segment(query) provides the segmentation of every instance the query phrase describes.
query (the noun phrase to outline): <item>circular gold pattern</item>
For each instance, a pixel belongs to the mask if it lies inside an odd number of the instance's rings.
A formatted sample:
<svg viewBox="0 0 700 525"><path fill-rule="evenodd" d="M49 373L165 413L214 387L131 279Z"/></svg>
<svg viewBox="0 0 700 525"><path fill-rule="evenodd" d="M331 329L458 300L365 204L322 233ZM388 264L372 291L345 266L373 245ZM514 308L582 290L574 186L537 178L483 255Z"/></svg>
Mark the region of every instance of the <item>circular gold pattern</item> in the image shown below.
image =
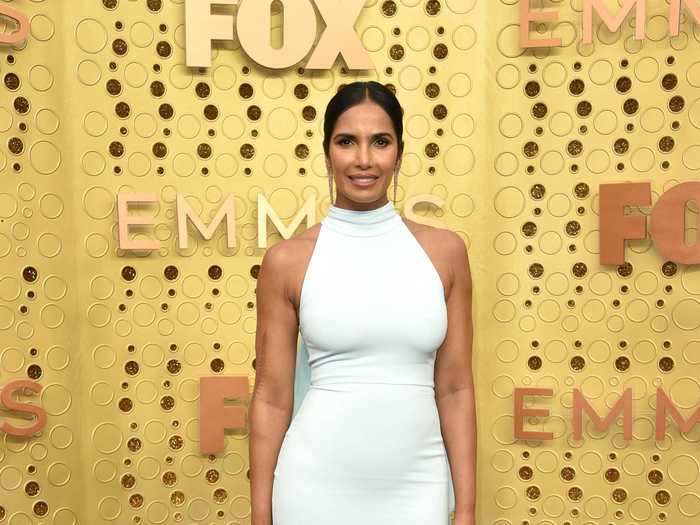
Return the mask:
<svg viewBox="0 0 700 525"><path fill-rule="evenodd" d="M539 200L543 198L546 193L546 191L545 186L539 183L532 185L530 189L530 194L533 199Z"/></svg>
<svg viewBox="0 0 700 525"><path fill-rule="evenodd" d="M33 497L39 494L40 490L40 488L39 484L35 481L29 481L25 486L25 492L28 496Z"/></svg>
<svg viewBox="0 0 700 525"><path fill-rule="evenodd" d="M134 475L129 473L125 473L121 478L121 484L123 488L130 489L134 487L136 483L136 479Z"/></svg>
<svg viewBox="0 0 700 525"><path fill-rule="evenodd" d="M247 111L247 115L250 120L256 121L260 119L261 115L261 111L260 107L256 105L253 105L248 107Z"/></svg>
<svg viewBox="0 0 700 525"><path fill-rule="evenodd" d="M140 450L142 446L142 441L137 437L133 437L128 440L127 444L127 448L132 452L136 452Z"/></svg>
<svg viewBox="0 0 700 525"><path fill-rule="evenodd" d="M181 366L180 362L176 359L172 359L167 362L167 363L166 367L169 373L174 374L178 374L181 370Z"/></svg>
<svg viewBox="0 0 700 525"><path fill-rule="evenodd" d="M130 113L130 107L128 103L120 101L115 106L115 113L118 117L123 119L128 117Z"/></svg>
<svg viewBox="0 0 700 525"><path fill-rule="evenodd" d="M14 154L21 154L24 149L22 140L16 137L11 137L8 142L8 149Z"/></svg>
<svg viewBox="0 0 700 525"><path fill-rule="evenodd" d="M437 59L441 60L447 57L448 53L448 48L445 44L441 43L438 44L433 47L433 56Z"/></svg>
<svg viewBox="0 0 700 525"><path fill-rule="evenodd" d="M205 159L209 158L212 154L212 150L211 145L210 145L206 143L200 143L197 148L197 153L200 158Z"/></svg>
<svg viewBox="0 0 700 525"><path fill-rule="evenodd" d="M132 494L129 498L129 505L133 508L139 508L143 505L144 499L142 495L140 494Z"/></svg>
<svg viewBox="0 0 700 525"><path fill-rule="evenodd" d="M123 412L130 412L133 408L133 403L131 399L129 398L121 398L118 403L119 409Z"/></svg>
<svg viewBox="0 0 700 525"><path fill-rule="evenodd" d="M239 88L238 89L238 93L241 97L245 98L249 98L253 96L253 86L252 86L246 82L242 84L241 84Z"/></svg>
<svg viewBox="0 0 700 525"><path fill-rule="evenodd" d="M213 494L213 498L214 502L220 504L225 502L228 496L227 492L224 488L219 488L215 490Z"/></svg>
<svg viewBox="0 0 700 525"><path fill-rule="evenodd" d="M20 84L20 80L18 76L14 73L7 73L4 78L4 84L8 89L13 91L19 88Z"/></svg>
<svg viewBox="0 0 700 525"><path fill-rule="evenodd" d="M203 113L206 119L212 121L210 120L215 120L218 116L219 110L218 112L218 108L214 105L208 104L210 105L205 106Z"/></svg>
<svg viewBox="0 0 700 525"><path fill-rule="evenodd" d="M13 105L15 109L19 114L23 114L28 112L30 105L28 100L24 97L19 97L15 98Z"/></svg>
<svg viewBox="0 0 700 525"><path fill-rule="evenodd" d="M532 158L536 157L539 151L539 147L536 143L532 141L528 141L523 148L523 152L526 158Z"/></svg>
<svg viewBox="0 0 700 525"><path fill-rule="evenodd" d="M48 512L48 504L44 501L37 501L33 506L33 511L35 515L40 516L45 516Z"/></svg>
<svg viewBox="0 0 700 525"><path fill-rule="evenodd" d="M217 280L221 278L223 273L223 272L222 268L218 265L213 265L208 268L208 276L213 280Z"/></svg>
<svg viewBox="0 0 700 525"><path fill-rule="evenodd" d="M38 276L38 272L36 268L32 266L26 266L22 271L22 275L25 281L30 282L35 282Z"/></svg>
<svg viewBox="0 0 700 525"><path fill-rule="evenodd" d="M174 485L177 481L177 476L175 472L171 471L165 471L162 476L161 479L164 485L169 487Z"/></svg>
<svg viewBox="0 0 700 525"><path fill-rule="evenodd" d="M671 496L669 492L665 490L659 490L655 495L655 499L659 505L666 505L670 502L671 498Z"/></svg>
<svg viewBox="0 0 700 525"><path fill-rule="evenodd" d="M536 486L531 486L527 487L525 492L527 497L531 500L536 500L540 498L541 494L540 488Z"/></svg>
<svg viewBox="0 0 700 525"><path fill-rule="evenodd" d="M613 490L612 495L612 499L617 503L621 503L627 500L627 493L625 489L619 488L617 488Z"/></svg>
<svg viewBox="0 0 700 525"><path fill-rule="evenodd" d="M561 477L563 481L569 482L575 479L576 472L575 471L573 467L567 466L563 468L562 467L560 474Z"/></svg>
<svg viewBox="0 0 700 525"><path fill-rule="evenodd" d="M206 481L212 484L218 482L220 478L220 476L218 470L214 469L209 469L205 474Z"/></svg>
<svg viewBox="0 0 700 525"><path fill-rule="evenodd" d="M396 60L396 61L400 60L404 57L405 53L405 51L402 45L400 44L396 44L392 45L389 51L389 56L390 56L392 60Z"/></svg>
<svg viewBox="0 0 700 525"><path fill-rule="evenodd" d="M648 473L647 477L650 483L656 485L657 485L663 481L663 474L660 470L654 469L653 469Z"/></svg>
<svg viewBox="0 0 700 525"><path fill-rule="evenodd" d="M176 266L172 265L167 265L164 269L163 273L165 278L170 281L175 280L178 276L179 272Z"/></svg>
<svg viewBox="0 0 700 525"><path fill-rule="evenodd" d="M670 277L674 276L676 273L678 268L676 263L672 261L666 261L662 266L662 272L665 276Z"/></svg>
<svg viewBox="0 0 700 525"><path fill-rule="evenodd" d="M578 115L582 117L586 117L590 115L592 111L592 104L588 101L585 100L578 103L576 107L576 111Z"/></svg>
<svg viewBox="0 0 700 525"><path fill-rule="evenodd" d="M183 447L184 443L184 441L182 437L178 435L174 435L169 438L168 443L169 447L173 450L179 450Z"/></svg>
<svg viewBox="0 0 700 525"><path fill-rule="evenodd" d="M433 115L436 119L441 120L447 117L447 110L446 106L442 104L439 104L433 107Z"/></svg>
<svg viewBox="0 0 700 525"><path fill-rule="evenodd" d="M523 466L518 470L518 475L521 479L526 481L532 479L533 475L533 470L531 467L527 466Z"/></svg>
<svg viewBox="0 0 700 525"><path fill-rule="evenodd" d="M178 490L171 492L171 496L170 499L172 504L176 506L179 506L183 504L185 500L185 496L183 492Z"/></svg>
<svg viewBox="0 0 700 525"><path fill-rule="evenodd" d="M630 363L630 359L625 356L619 356L615 361L615 368L619 371L623 372L629 369Z"/></svg>
<svg viewBox="0 0 700 525"><path fill-rule="evenodd" d="M427 97L432 98L436 98L440 93L440 88L438 84L431 82L426 85L425 89L425 93Z"/></svg>
<svg viewBox="0 0 700 525"><path fill-rule="evenodd" d="M618 470L614 468L610 468L606 470L605 474L605 478L608 482L612 483L616 483L620 479L620 475L619 470Z"/></svg>
<svg viewBox="0 0 700 525"><path fill-rule="evenodd" d="M633 98L625 100L623 106L623 110L626 114L631 115L635 114L639 108L639 102Z"/></svg>
<svg viewBox="0 0 700 525"><path fill-rule="evenodd" d="M543 275L544 271L543 265L539 263L534 263L529 266L529 267L528 271L531 277L535 278L539 278Z"/></svg>
<svg viewBox="0 0 700 525"><path fill-rule="evenodd" d="M530 222L526 222L522 227L521 230L526 237L531 237L535 235L537 231L537 227L535 223L528 221Z"/></svg>
<svg viewBox="0 0 700 525"><path fill-rule="evenodd" d="M627 262L626 262L621 265L619 265L617 270L619 275L625 277L631 275L633 270L631 263Z"/></svg>
<svg viewBox="0 0 700 525"><path fill-rule="evenodd" d="M542 364L542 359L538 356L531 356L528 360L528 367L532 370L538 370L541 368Z"/></svg>
<svg viewBox="0 0 700 525"><path fill-rule="evenodd" d="M391 0L387 0L383 2L382 7L382 13L386 16L390 17L395 15L397 10L397 6L395 1Z"/></svg>
<svg viewBox="0 0 700 525"><path fill-rule="evenodd" d="M161 398L160 403L161 408L166 411L169 411L173 409L175 405L175 400L172 396L166 395Z"/></svg>
<svg viewBox="0 0 700 525"><path fill-rule="evenodd" d="M441 6L440 2L437 0L428 0L427 4L426 2L425 10L428 15L433 16L437 15L440 12Z"/></svg>
<svg viewBox="0 0 700 525"><path fill-rule="evenodd" d="M569 221L566 225L565 230L567 234L568 235L572 237L579 235L579 234L581 230L581 224L577 221Z"/></svg>
<svg viewBox="0 0 700 525"><path fill-rule="evenodd" d="M661 84L664 90L673 90L677 86L678 80L676 75L672 73L667 73L662 79Z"/></svg>
<svg viewBox="0 0 700 525"><path fill-rule="evenodd" d="M575 501L580 501L583 497L583 490L579 487L571 487L567 492L567 494L570 500Z"/></svg>
<svg viewBox="0 0 700 525"><path fill-rule="evenodd" d="M309 91L308 87L304 84L299 83L295 86L294 90L294 94L296 98L301 99L299 100L304 99L308 97Z"/></svg>
<svg viewBox="0 0 700 525"><path fill-rule="evenodd" d="M585 367L585 360L582 356L578 355L573 357L572 357L570 361L570 366L573 371L578 371L576 372L583 370Z"/></svg>
<svg viewBox="0 0 700 525"><path fill-rule="evenodd" d="M160 158L164 158L167 154L167 147L164 143L160 142L158 142L152 145L152 152L155 157Z"/></svg>
<svg viewBox="0 0 700 525"><path fill-rule="evenodd" d="M306 159L309 155L309 147L305 144L298 144L295 148L295 153L296 157L302 160Z"/></svg>
<svg viewBox="0 0 700 525"><path fill-rule="evenodd" d="M584 277L587 273L587 266L585 263L579 262L574 264L572 268L572 272L574 276L580 278Z"/></svg>
<svg viewBox="0 0 700 525"><path fill-rule="evenodd" d="M128 281L132 281L136 276L136 270L131 266L124 266L121 271L121 275L124 280Z"/></svg>
<svg viewBox="0 0 700 525"><path fill-rule="evenodd" d="M663 136L659 141L659 149L663 152L667 153L673 150L675 144L675 140L669 136Z"/></svg>
<svg viewBox="0 0 700 525"><path fill-rule="evenodd" d="M161 82L156 80L152 82L150 86L150 90L151 94L155 97L162 97L165 93L166 89L164 84Z"/></svg>
<svg viewBox="0 0 700 525"><path fill-rule="evenodd" d="M168 120L172 118L174 114L174 110L172 106L172 105L165 103L159 106L158 112L161 118Z"/></svg>
<svg viewBox="0 0 700 525"><path fill-rule="evenodd" d="M585 84L583 80L577 78L572 80L569 85L569 91L571 95L577 96L583 93L585 89Z"/></svg>
<svg viewBox="0 0 700 525"><path fill-rule="evenodd" d="M171 44L166 41L159 41L156 46L156 51L159 56L165 58L169 57L172 53L172 49Z"/></svg>
<svg viewBox="0 0 700 525"><path fill-rule="evenodd" d="M535 97L540 94L541 89L539 83L536 81L530 81L526 83L524 90L525 94L529 97Z"/></svg>
<svg viewBox="0 0 700 525"><path fill-rule="evenodd" d="M675 113L682 111L685 105L685 101L683 97L678 95L672 97L669 102L668 106L670 110Z"/></svg>
<svg viewBox="0 0 700 525"><path fill-rule="evenodd" d="M211 93L211 89L208 83L199 81L195 87L195 94L200 98L204 99L208 97ZM241 88L247 84L242 84Z"/></svg>
<svg viewBox="0 0 700 525"><path fill-rule="evenodd" d="M626 93L631 89L632 85L630 78L626 76L621 76L616 82L616 88L618 92L622 93Z"/></svg>
<svg viewBox="0 0 700 525"><path fill-rule="evenodd" d="M153 12L158 12L161 10L162 6L162 0L147 0L147 7Z"/></svg>
<svg viewBox="0 0 700 525"><path fill-rule="evenodd" d="M128 50L127 42L120 38L118 38L113 41L112 45L112 49L115 54L121 56L126 54Z"/></svg>
<svg viewBox="0 0 700 525"><path fill-rule="evenodd" d="M219 373L223 371L225 367L224 362L221 358L216 358L211 361L210 366L211 370L217 373Z"/></svg>
<svg viewBox="0 0 700 525"><path fill-rule="evenodd" d="M568 143L567 148L568 153L573 157L577 156L581 154L583 150L583 145L581 141L577 140L573 140Z"/></svg>
<svg viewBox="0 0 700 525"><path fill-rule="evenodd" d="M436 143L430 142L432 143L428 143L425 147L425 154L430 158L436 158L439 153L439 147Z"/></svg>
<svg viewBox="0 0 700 525"><path fill-rule="evenodd" d="M303 108L302 113L302 117L307 121L313 121L316 117L316 109L312 106L307 105Z"/></svg>
<svg viewBox="0 0 700 525"><path fill-rule="evenodd" d="M136 361L130 360L126 362L124 367L125 371L128 375L134 375L138 373L139 369L139 365Z"/></svg>
<svg viewBox="0 0 700 525"><path fill-rule="evenodd" d="M109 94L115 96L119 95L121 92L121 84L118 80L114 79L109 79L106 84L106 89Z"/></svg>
<svg viewBox="0 0 700 525"><path fill-rule="evenodd" d="M672 357L666 356L662 357L659 361L659 369L664 372L668 372L672 370L674 366L674 361Z"/></svg>
<svg viewBox="0 0 700 525"><path fill-rule="evenodd" d="M620 155L624 154L628 151L629 147L629 142L624 138L620 138L620 139L615 140L613 148L615 152L616 153Z"/></svg>
<svg viewBox="0 0 700 525"><path fill-rule="evenodd" d="M255 149L253 145L246 143L247 144L243 144L240 148L240 154L242 158L247 159L251 159L254 157L255 153Z"/></svg>
<svg viewBox="0 0 700 525"><path fill-rule="evenodd" d="M537 119L542 119L547 115L548 111L547 105L543 103L539 102L534 104L531 111L533 116Z"/></svg>

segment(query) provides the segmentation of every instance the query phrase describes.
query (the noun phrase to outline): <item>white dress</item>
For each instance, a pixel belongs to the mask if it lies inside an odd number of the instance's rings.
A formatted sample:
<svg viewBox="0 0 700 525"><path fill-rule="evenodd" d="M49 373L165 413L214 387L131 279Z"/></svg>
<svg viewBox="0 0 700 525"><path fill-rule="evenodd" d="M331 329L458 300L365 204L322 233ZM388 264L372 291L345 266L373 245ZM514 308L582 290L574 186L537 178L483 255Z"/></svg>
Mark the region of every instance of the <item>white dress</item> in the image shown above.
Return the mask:
<svg viewBox="0 0 700 525"><path fill-rule="evenodd" d="M447 332L447 311L441 279L428 256L390 202L370 211L349 210L332 205L322 224L303 282L299 310L300 333L309 355L310 386L285 435L275 469L272 498L273 525L447 525L449 521L449 467L434 394L434 361Z"/></svg>

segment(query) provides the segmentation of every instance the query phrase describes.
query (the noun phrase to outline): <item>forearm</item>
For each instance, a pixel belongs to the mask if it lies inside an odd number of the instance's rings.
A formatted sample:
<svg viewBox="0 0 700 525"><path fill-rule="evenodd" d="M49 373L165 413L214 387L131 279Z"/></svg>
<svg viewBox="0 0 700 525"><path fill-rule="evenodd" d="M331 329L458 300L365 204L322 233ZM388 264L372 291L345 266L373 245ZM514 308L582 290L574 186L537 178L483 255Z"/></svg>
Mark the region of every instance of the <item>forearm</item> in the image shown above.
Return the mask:
<svg viewBox="0 0 700 525"><path fill-rule="evenodd" d="M250 429L249 440L249 456L251 476L250 483L252 518L251 525L272 525L272 489L275 469L283 440L291 419L291 410L286 410L257 399L253 396L249 404Z"/></svg>
<svg viewBox="0 0 700 525"><path fill-rule="evenodd" d="M475 402L473 385L436 398L440 419L441 428L450 466L455 496L455 515L468 515L473 517L476 504L476 419Z"/></svg>

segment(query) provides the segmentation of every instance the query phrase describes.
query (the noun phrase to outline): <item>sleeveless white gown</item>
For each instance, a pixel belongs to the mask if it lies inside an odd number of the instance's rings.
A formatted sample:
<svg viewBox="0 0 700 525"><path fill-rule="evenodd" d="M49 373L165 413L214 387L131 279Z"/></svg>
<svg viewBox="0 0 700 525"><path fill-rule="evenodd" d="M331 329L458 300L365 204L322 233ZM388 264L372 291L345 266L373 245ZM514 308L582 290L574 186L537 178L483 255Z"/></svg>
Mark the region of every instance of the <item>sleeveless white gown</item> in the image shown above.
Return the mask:
<svg viewBox="0 0 700 525"><path fill-rule="evenodd" d="M300 333L308 353L309 386L285 435L275 468L272 496L273 525L448 525L453 497L449 468L434 395L434 365L436 353L447 333L447 311L441 279L428 256L390 202L370 211L348 210L331 205L322 225L303 281L299 311Z"/></svg>

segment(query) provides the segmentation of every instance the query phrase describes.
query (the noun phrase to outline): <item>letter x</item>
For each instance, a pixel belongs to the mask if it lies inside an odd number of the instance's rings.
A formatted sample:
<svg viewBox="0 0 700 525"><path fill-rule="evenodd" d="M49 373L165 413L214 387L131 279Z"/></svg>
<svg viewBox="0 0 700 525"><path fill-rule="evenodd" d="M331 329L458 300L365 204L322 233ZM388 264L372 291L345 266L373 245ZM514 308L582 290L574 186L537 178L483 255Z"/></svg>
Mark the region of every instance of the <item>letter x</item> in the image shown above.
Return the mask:
<svg viewBox="0 0 700 525"><path fill-rule="evenodd" d="M374 66L367 52L362 45L358 35L355 31L354 26L364 5L365 0L316 0L316 4L327 27L322 35L314 52L305 67L307 69L330 69L339 53L343 56L348 69L374 69Z"/></svg>

